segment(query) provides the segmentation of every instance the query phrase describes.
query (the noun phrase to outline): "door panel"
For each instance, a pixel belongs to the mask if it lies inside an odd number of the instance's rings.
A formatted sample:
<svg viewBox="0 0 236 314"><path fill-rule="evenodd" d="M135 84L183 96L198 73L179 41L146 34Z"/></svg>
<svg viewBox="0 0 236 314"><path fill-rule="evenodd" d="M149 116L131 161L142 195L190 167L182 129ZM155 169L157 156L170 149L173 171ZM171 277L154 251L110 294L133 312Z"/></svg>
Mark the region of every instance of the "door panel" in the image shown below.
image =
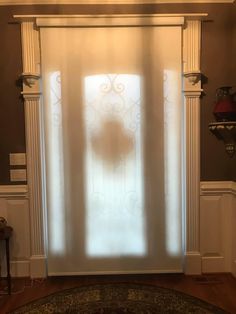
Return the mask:
<svg viewBox="0 0 236 314"><path fill-rule="evenodd" d="M182 271L182 233L181 220L182 206L181 193L181 120L182 110L181 87L181 27L156 27L61 28L41 28L41 39L45 128L48 228L48 270L50 275L90 273L117 273Z"/></svg>

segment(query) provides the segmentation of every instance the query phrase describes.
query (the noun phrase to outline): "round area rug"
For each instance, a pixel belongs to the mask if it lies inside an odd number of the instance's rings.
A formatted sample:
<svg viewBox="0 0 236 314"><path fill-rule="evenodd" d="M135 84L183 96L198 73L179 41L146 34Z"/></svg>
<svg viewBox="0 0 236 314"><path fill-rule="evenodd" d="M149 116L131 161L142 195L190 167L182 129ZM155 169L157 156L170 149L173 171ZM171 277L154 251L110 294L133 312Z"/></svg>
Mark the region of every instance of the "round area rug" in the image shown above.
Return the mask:
<svg viewBox="0 0 236 314"><path fill-rule="evenodd" d="M191 296L169 289L139 284L117 284L105 284L85 286L66 290L48 296L34 302L28 304L10 313L15 314L21 314L25 313L34 314L62 313L71 314L81 313L98 314L136 314L177 313L181 314L186 313L215 313L228 313L221 309Z"/></svg>

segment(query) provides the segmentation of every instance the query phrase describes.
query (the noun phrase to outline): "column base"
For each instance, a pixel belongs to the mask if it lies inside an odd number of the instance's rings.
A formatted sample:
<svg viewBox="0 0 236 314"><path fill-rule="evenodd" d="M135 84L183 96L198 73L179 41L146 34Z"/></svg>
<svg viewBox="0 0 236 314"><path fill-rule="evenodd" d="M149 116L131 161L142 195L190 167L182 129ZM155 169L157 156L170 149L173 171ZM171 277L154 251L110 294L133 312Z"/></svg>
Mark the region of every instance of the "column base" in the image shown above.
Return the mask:
<svg viewBox="0 0 236 314"><path fill-rule="evenodd" d="M47 256L41 255L32 255L30 259L30 277L33 278L43 278L47 277L46 257Z"/></svg>
<svg viewBox="0 0 236 314"><path fill-rule="evenodd" d="M201 256L199 252L188 252L185 254L185 258L184 273L187 275L199 275L202 273Z"/></svg>

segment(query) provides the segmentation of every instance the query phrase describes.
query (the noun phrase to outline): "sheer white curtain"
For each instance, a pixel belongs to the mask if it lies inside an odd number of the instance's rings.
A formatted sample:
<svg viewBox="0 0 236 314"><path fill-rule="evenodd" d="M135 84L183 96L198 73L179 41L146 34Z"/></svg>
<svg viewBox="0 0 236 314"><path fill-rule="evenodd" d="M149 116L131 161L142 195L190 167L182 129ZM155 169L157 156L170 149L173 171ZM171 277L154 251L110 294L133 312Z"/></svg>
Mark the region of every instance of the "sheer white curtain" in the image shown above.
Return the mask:
<svg viewBox="0 0 236 314"><path fill-rule="evenodd" d="M41 28L41 39L45 128L47 205L48 219L48 271L50 275L90 273L117 273L182 271L182 253L181 148L181 119L182 111L181 88L181 27L156 27Z"/></svg>

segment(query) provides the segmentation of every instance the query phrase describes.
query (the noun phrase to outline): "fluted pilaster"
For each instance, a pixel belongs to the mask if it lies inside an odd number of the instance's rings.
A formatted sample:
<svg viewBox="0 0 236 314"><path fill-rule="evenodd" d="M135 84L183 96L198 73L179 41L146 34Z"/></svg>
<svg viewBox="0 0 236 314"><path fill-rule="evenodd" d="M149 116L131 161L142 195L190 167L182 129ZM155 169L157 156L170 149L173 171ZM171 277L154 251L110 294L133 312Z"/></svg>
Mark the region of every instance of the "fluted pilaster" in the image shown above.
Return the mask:
<svg viewBox="0 0 236 314"><path fill-rule="evenodd" d="M187 251L199 252L199 193L200 189L199 185L200 181L200 162L199 157L200 143L199 116L199 112L200 102L199 97L188 97L187 95L186 100L186 165L187 171L186 182L186 194L187 198L186 207L186 217L187 223L186 225L187 235L186 247Z"/></svg>
<svg viewBox="0 0 236 314"><path fill-rule="evenodd" d="M27 157L28 157L27 161L28 183L30 191L30 202L31 224L31 251L32 255L40 255L44 253L44 247L42 229L43 224L42 215L40 211L42 207L42 196L41 185L37 183L41 181L41 163L39 158L40 154L40 149L41 145L40 141L40 127L39 123L40 109L40 98L36 96L32 97L25 96L25 107L26 135Z"/></svg>
<svg viewBox="0 0 236 314"><path fill-rule="evenodd" d="M197 274L201 273L201 260L199 242L199 210L200 188L200 98L202 90L201 85L200 54L201 20L187 20L183 39L184 43L183 48L184 85L185 107L185 145L186 149L185 156L186 173L185 177L186 191L186 203L185 216L186 220L185 235L185 249L186 253L185 266L185 273Z"/></svg>
<svg viewBox="0 0 236 314"><path fill-rule="evenodd" d="M22 78L23 76L24 89L30 88L37 83L40 76L40 63L39 40L39 32L35 28L34 21L26 21L21 24L22 46L22 55L23 69ZM36 89L38 88L36 85Z"/></svg>
<svg viewBox="0 0 236 314"><path fill-rule="evenodd" d="M23 81L23 92L25 112L26 149L27 151L27 176L29 191L30 224L31 224L30 234L31 246L31 268L30 272L32 277L42 277L46 274L45 261L44 239L43 216L43 204L42 181L42 169L41 152L42 148L41 125L41 95L38 81L40 77L39 68L40 70L39 37L38 30L35 29L34 22L26 21L21 24L22 37Z"/></svg>

